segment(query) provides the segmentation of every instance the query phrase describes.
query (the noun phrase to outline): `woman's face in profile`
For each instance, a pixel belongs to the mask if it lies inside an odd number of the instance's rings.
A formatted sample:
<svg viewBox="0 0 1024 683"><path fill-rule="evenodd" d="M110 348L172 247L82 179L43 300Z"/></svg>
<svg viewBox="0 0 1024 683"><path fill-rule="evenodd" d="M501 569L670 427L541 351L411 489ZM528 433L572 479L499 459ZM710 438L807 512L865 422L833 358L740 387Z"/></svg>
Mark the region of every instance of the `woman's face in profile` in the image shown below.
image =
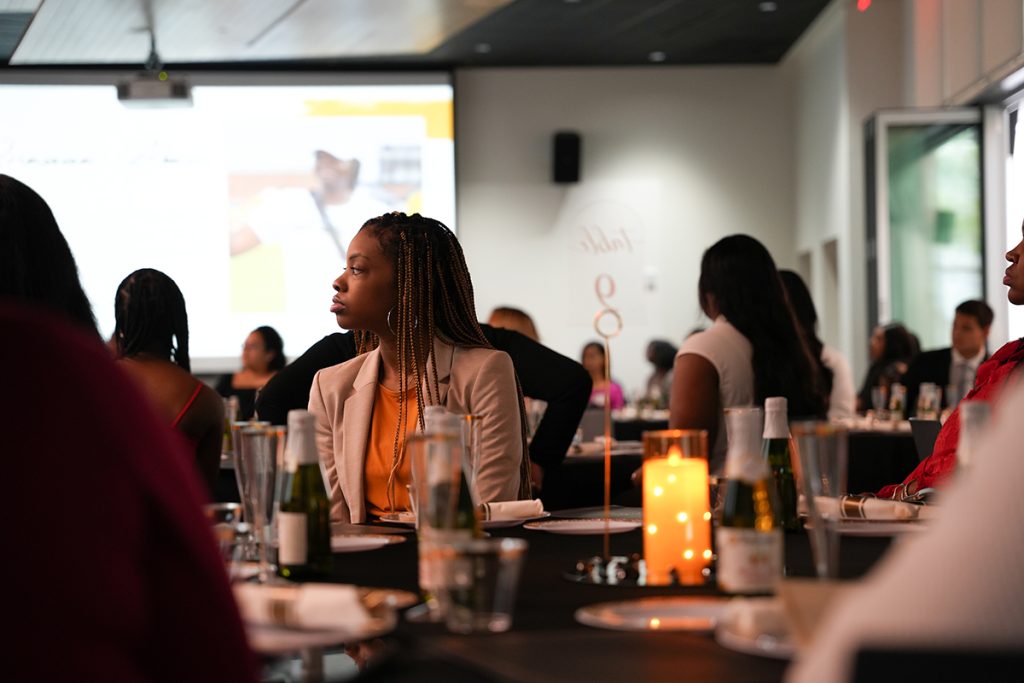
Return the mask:
<svg viewBox="0 0 1024 683"><path fill-rule="evenodd" d="M339 326L353 330L368 330L382 337L388 333L387 314L395 305L397 299L393 265L381 247L380 242L369 229L363 229L353 238L348 249L346 270L334 282L335 293L330 309L335 315ZM397 330L397 324L393 317L390 325Z"/></svg>
<svg viewBox="0 0 1024 683"><path fill-rule="evenodd" d="M883 356L885 351L885 338L883 328L876 326L874 329L869 342L869 356L872 361L880 360Z"/></svg>

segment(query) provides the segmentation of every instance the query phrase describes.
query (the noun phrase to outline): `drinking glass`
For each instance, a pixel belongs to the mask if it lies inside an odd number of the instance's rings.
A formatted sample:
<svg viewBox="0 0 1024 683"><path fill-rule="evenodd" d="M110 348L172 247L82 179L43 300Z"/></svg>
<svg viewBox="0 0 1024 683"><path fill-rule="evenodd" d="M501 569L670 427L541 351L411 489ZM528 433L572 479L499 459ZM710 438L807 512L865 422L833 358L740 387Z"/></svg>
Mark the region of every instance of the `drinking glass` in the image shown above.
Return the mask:
<svg viewBox="0 0 1024 683"><path fill-rule="evenodd" d="M458 633L489 632L505 632L511 627L518 583L527 543L524 539L504 538L462 539L444 542L438 545L439 562L445 575L445 580L439 596L444 608L446 626L451 631Z"/></svg>
<svg viewBox="0 0 1024 683"><path fill-rule="evenodd" d="M480 505L480 499L477 486L477 472L481 455L481 434L482 416L468 414L462 416L462 435L463 451L461 464L462 470L465 474L467 483L474 506Z"/></svg>
<svg viewBox="0 0 1024 683"><path fill-rule="evenodd" d="M898 383L894 383L890 388L889 410L891 419L895 422L904 419L906 412L906 387Z"/></svg>
<svg viewBox="0 0 1024 683"><path fill-rule="evenodd" d="M407 445L413 481L413 498L416 502L416 523L418 546L418 563L419 581L425 605L425 611L411 611L406 615L413 620L421 618L428 621L442 621L444 617L437 593L443 588L445 579L443 567L440 562L440 544L472 532L456 529L458 499L464 449L462 438L455 434L418 434L409 438Z"/></svg>
<svg viewBox="0 0 1024 683"><path fill-rule="evenodd" d="M241 521L242 511L241 505L237 503L211 503L204 505L204 511L210 523L214 538L229 578L234 581L240 578L240 562L243 560L246 548L252 543L252 531L250 525Z"/></svg>
<svg viewBox="0 0 1024 683"><path fill-rule="evenodd" d="M817 576L822 579L838 579L839 561L839 538L837 526L840 513L840 497L846 493L847 463L847 434L844 428L824 422L796 422L791 425L791 432L797 449L800 468L797 474L801 491L807 503L807 507L811 520L810 537Z"/></svg>
<svg viewBox="0 0 1024 683"><path fill-rule="evenodd" d="M886 387L880 386L876 386L871 388L871 395L873 415L876 420L882 420L886 418L887 407L888 391Z"/></svg>
<svg viewBox="0 0 1024 683"><path fill-rule="evenodd" d="M258 560L259 566L258 580L262 583L271 582L274 570L269 556L270 538L269 530L275 496L277 447L278 437L277 432L266 424L250 423L233 431L235 438L235 464L240 496L245 513L245 518L253 529L254 543L248 558Z"/></svg>
<svg viewBox="0 0 1024 683"><path fill-rule="evenodd" d="M919 388L919 392L916 410L916 414L919 419L938 419L941 403L940 399L941 395L939 387L933 383L922 383Z"/></svg>

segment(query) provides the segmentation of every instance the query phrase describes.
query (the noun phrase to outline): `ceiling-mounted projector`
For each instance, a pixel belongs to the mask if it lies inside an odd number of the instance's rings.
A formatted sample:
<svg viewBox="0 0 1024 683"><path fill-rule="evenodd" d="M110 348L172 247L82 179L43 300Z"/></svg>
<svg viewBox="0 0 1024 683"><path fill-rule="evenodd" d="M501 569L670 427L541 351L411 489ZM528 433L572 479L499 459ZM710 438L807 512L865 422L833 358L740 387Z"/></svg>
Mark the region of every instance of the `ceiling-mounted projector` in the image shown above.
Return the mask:
<svg viewBox="0 0 1024 683"><path fill-rule="evenodd" d="M192 105L191 90L190 86L186 80L179 78L169 78L164 71L156 75L142 74L132 79L123 81L117 84L117 92L118 98L125 106L142 107L188 107Z"/></svg>

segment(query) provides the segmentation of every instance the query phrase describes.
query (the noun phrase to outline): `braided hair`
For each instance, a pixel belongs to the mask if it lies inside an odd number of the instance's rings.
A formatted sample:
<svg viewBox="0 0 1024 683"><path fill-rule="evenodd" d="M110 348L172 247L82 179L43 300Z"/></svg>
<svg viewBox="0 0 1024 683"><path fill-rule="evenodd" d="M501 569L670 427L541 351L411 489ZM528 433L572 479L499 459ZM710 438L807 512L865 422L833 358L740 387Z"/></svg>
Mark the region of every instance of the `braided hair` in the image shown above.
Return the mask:
<svg viewBox="0 0 1024 683"><path fill-rule="evenodd" d="M408 418L405 408L408 391L415 390L420 430L425 428L424 411L425 405L438 405L441 401L436 359L431 352L435 336L461 347L493 348L483 333L477 320L472 281L460 244L452 231L441 222L420 215L393 212L368 220L361 229L370 231L394 266L398 303L388 315L388 324L396 338L399 385L399 412L394 444L393 460L387 488L389 503L394 507L394 484L405 455L405 437ZM523 453L520 476L520 498L530 498L530 463L528 454L525 411L521 387L516 376ZM357 351L363 353L377 347L381 341L373 332L355 331ZM409 374L414 378L413 387L409 386Z"/></svg>
<svg viewBox="0 0 1024 683"><path fill-rule="evenodd" d="M154 269L145 268L134 271L119 284L115 298L115 337L118 357L132 357L144 353L150 353L171 361L186 371L190 371L188 322L184 298L176 283L164 273Z"/></svg>

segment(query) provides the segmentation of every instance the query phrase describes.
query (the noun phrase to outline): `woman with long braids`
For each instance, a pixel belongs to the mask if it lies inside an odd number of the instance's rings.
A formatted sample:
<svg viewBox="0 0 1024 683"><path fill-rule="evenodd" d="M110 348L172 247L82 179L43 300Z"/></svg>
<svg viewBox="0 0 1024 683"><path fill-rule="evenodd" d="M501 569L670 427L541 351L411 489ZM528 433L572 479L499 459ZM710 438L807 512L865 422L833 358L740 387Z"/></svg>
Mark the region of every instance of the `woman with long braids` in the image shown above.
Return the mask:
<svg viewBox="0 0 1024 683"><path fill-rule="evenodd" d="M118 287L115 299L115 325L114 340L117 356L123 369L136 379L164 419L188 440L195 452L197 465L209 491L213 493L219 468L223 423L223 402L215 391L190 374L189 341L187 314L183 295L174 281L160 270L140 269L127 276Z"/></svg>
<svg viewBox="0 0 1024 683"><path fill-rule="evenodd" d="M692 335L685 340L676 357L670 404L670 427L708 430L711 472L719 472L724 462L726 443L723 409L747 405L763 406L765 398L775 396L787 397L789 418L825 418L826 398L819 385L815 363L788 302L775 264L767 249L754 238L744 235L731 235L712 245L703 255L698 285L700 306L713 323L709 329Z"/></svg>
<svg viewBox="0 0 1024 683"><path fill-rule="evenodd" d="M394 212L367 221L349 244L346 269L335 281L331 310L341 327L355 331L359 356L344 363L318 371L310 390L309 409L316 417L318 449L328 478L334 522L364 523L371 516L410 508L406 485L412 481L406 450L406 437L424 428L424 407L438 404L453 412L482 416L481 458L476 476L481 501L490 502L530 497L530 481L522 394L509 355L491 347L477 323L472 283L460 245L452 232L437 220Z"/></svg>

